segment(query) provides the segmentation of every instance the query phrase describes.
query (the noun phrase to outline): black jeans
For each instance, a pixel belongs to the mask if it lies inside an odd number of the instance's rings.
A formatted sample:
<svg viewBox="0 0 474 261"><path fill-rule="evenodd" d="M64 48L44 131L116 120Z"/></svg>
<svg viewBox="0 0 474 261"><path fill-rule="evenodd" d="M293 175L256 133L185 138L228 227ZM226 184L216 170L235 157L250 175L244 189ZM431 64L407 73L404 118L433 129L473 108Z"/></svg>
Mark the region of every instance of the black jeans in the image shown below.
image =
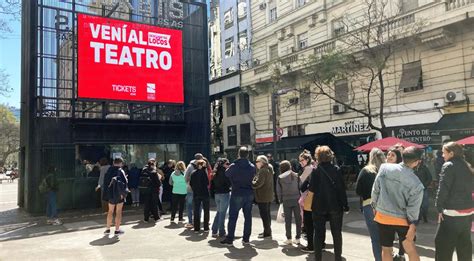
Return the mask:
<svg viewBox="0 0 474 261"><path fill-rule="evenodd" d="M331 232L333 239L334 244L334 248L335 260L338 261L342 260L342 234L343 212L342 211L338 212L318 213L313 212L312 217L313 217L314 229L315 230L314 239L315 261L322 261L322 246L324 242L325 228L326 221L330 221Z"/></svg>
<svg viewBox="0 0 474 261"><path fill-rule="evenodd" d="M147 221L149 220L150 212L155 220L155 221L159 219L160 216L159 215L157 205L159 201L159 194L157 193L148 193L144 195L145 197L144 216L144 220Z"/></svg>
<svg viewBox="0 0 474 261"><path fill-rule="evenodd" d="M303 220L304 226L306 230L306 233L308 245L307 247L311 250L313 250L313 240L314 229L312 217L312 213L313 212L304 210Z"/></svg>
<svg viewBox="0 0 474 261"><path fill-rule="evenodd" d="M271 224L271 212L270 214L271 203L257 203L258 205L260 217L261 217L264 229L263 234L265 236L270 236L272 235Z"/></svg>
<svg viewBox="0 0 474 261"><path fill-rule="evenodd" d="M179 216L178 214L179 220L183 220L183 216L184 206L185 202L186 194L172 194L172 207L171 220L174 220L176 213L179 207Z"/></svg>
<svg viewBox="0 0 474 261"><path fill-rule="evenodd" d="M452 217L443 215L444 220L439 224L435 239L435 247L436 251L435 258L436 261L451 261L454 250L456 250L458 261L468 261L472 260L471 224L472 216L460 217Z"/></svg>
<svg viewBox="0 0 474 261"><path fill-rule="evenodd" d="M202 205L204 212L204 222L203 226L204 230L209 230L210 210L209 206L210 202L209 197L205 197L199 196L194 195L193 200L194 222L193 226L195 231L199 231L200 229L200 218L201 214L200 207L202 203Z"/></svg>

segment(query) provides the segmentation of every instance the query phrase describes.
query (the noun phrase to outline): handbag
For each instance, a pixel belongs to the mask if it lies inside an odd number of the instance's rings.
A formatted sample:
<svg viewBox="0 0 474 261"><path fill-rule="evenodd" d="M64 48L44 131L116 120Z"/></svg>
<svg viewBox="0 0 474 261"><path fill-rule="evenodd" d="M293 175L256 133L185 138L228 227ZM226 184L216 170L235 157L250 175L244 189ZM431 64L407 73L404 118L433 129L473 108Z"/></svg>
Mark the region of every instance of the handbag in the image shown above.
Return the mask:
<svg viewBox="0 0 474 261"><path fill-rule="evenodd" d="M283 205L284 204L280 204L277 214L276 218L276 222L279 223L284 223L285 221L285 217Z"/></svg>

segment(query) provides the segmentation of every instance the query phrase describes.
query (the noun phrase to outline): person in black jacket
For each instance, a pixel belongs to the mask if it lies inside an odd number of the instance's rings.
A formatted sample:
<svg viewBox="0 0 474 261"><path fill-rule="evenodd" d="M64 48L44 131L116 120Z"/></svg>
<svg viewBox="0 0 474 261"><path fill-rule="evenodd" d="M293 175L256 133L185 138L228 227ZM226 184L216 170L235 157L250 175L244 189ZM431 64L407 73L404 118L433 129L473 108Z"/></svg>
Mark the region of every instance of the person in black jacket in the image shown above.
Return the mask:
<svg viewBox="0 0 474 261"><path fill-rule="evenodd" d="M230 191L231 183L228 177L226 177L225 172L230 165L229 161L225 158L220 158L216 164L214 171L213 177L211 181L211 188L210 186L211 194L215 199L216 207L216 215L213 222L212 227L212 236L217 238L218 237L225 237L226 234L225 229L225 220L230 198Z"/></svg>
<svg viewBox="0 0 474 261"><path fill-rule="evenodd" d="M317 168L313 170L311 174L309 190L314 193L312 205L312 211L315 234L314 239L315 261L322 261L322 253L323 233L325 233L325 223L329 220L334 243L334 253L336 261L342 260L342 234L343 212L349 211L344 181L340 169L331 163L334 158L334 152L327 146L321 146L316 149L316 156L318 164Z"/></svg>
<svg viewBox="0 0 474 261"><path fill-rule="evenodd" d="M209 192L208 185L209 187L209 182L206 169L206 162L203 160L197 160L196 163L197 169L192 173L190 181L190 185L193 191L194 218L193 225L195 232L200 232L200 208L201 203L204 211L204 222L203 226L204 228L204 232L208 232L209 230L210 211L209 208Z"/></svg>
<svg viewBox="0 0 474 261"><path fill-rule="evenodd" d="M441 170L438 190L436 200L436 205L438 212L438 220L439 226L435 238L436 260L443 261L452 260L452 256L455 249L459 261L463 261L472 260L471 222L474 211L472 196L472 185L473 173L469 166L463 157L463 147L457 143L449 142L443 146L442 152L445 162Z"/></svg>
<svg viewBox="0 0 474 261"><path fill-rule="evenodd" d="M144 222L149 222L150 213L151 213L156 223L160 218L158 211L159 193L161 185L161 182L159 178L157 169L155 163L155 159L151 158L148 162L147 166L144 167L141 174L142 178L148 179L148 185L146 190L144 194L145 198L144 215Z"/></svg>
<svg viewBox="0 0 474 261"><path fill-rule="evenodd" d="M416 176L419 178L424 187L423 199L422 204L420 210L419 220L423 219L426 224L428 221L427 215L428 217L429 199L428 188L430 185L432 181L432 176L429 170L426 166L423 161L419 164L418 168L415 171Z"/></svg>
<svg viewBox="0 0 474 261"><path fill-rule="evenodd" d="M374 219L374 211L371 205L372 201L371 198L371 194L374 181L380 167L386 160L384 153L378 148L373 148L369 155L369 160L368 165L363 168L360 172L357 179L356 188L356 193L360 196L362 203L362 211L364 215L365 221L371 238L372 248L373 254L376 261L382 261L382 249L379 236L379 230L377 225Z"/></svg>

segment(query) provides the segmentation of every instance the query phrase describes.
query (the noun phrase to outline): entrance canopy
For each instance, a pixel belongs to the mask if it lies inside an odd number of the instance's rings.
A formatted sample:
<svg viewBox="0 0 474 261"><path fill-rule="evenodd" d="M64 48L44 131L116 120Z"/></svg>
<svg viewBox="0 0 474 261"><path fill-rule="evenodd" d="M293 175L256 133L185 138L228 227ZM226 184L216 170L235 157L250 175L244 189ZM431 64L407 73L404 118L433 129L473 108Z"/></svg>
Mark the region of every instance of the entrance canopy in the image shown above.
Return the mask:
<svg viewBox="0 0 474 261"><path fill-rule="evenodd" d="M474 134L473 136L467 137L463 139L457 141L456 143L464 145L474 145Z"/></svg>
<svg viewBox="0 0 474 261"><path fill-rule="evenodd" d="M393 137L388 137L383 139L382 139L371 142L357 148L354 150L365 152L369 152L374 148L378 148L382 150L382 151L386 151L391 147L398 144L403 146L405 147L414 146L418 148L424 148L424 146L401 139L400 139Z"/></svg>

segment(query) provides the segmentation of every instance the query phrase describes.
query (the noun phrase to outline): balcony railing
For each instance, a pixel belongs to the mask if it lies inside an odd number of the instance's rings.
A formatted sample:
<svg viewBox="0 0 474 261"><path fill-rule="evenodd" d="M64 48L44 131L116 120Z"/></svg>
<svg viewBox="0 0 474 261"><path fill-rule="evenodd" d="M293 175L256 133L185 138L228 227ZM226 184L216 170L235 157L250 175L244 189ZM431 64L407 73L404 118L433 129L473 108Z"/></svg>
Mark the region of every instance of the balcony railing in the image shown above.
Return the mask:
<svg viewBox="0 0 474 261"><path fill-rule="evenodd" d="M255 69L254 72L255 75L263 73L268 71L269 66L267 65L262 65L262 66Z"/></svg>
<svg viewBox="0 0 474 261"><path fill-rule="evenodd" d="M393 30L400 27L408 25L415 22L415 15L413 12L412 14L406 15L389 22L385 24L381 25L381 30L382 32L386 32L390 30Z"/></svg>
<svg viewBox="0 0 474 261"><path fill-rule="evenodd" d="M329 52L335 49L335 41L330 41L317 46L314 49L314 54L317 55L321 55Z"/></svg>
<svg viewBox="0 0 474 261"><path fill-rule="evenodd" d="M290 64L297 61L298 59L298 54L293 54L295 55L291 55L282 59L281 61L281 65L285 65Z"/></svg>
<svg viewBox="0 0 474 261"><path fill-rule="evenodd" d="M447 8L448 12L450 10L458 9L456 8L461 8L468 5L473 4L474 4L474 0L446 0Z"/></svg>

